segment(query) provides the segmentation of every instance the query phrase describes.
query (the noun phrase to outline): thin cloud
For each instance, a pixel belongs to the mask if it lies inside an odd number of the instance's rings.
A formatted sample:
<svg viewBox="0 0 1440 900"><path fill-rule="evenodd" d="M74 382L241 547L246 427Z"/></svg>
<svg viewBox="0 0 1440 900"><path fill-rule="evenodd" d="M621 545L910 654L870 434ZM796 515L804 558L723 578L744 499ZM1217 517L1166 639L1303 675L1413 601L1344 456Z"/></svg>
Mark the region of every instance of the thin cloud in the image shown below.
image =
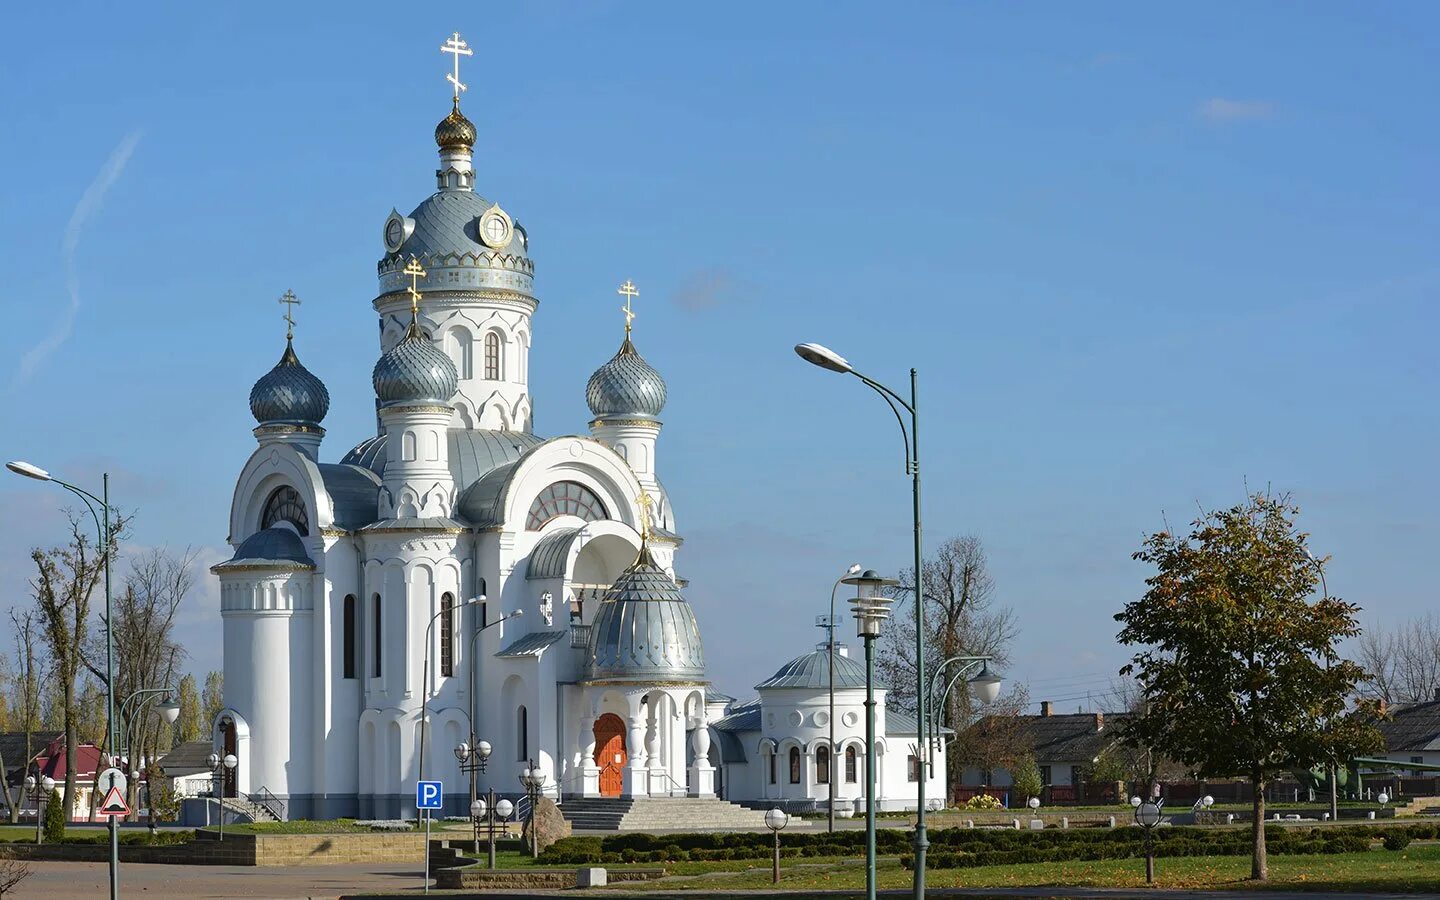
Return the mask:
<svg viewBox="0 0 1440 900"><path fill-rule="evenodd" d="M670 302L681 309L690 312L699 312L715 308L739 299L740 287L730 272L722 267L696 270L684 279L670 295Z"/></svg>
<svg viewBox="0 0 1440 900"><path fill-rule="evenodd" d="M1198 108L1197 113L1204 120L1214 123L1224 123L1270 119L1274 113L1274 105L1268 101L1254 100L1237 100L1217 97L1205 100Z"/></svg>
<svg viewBox="0 0 1440 900"><path fill-rule="evenodd" d="M91 218L101 210L106 194L123 172L140 140L142 133L135 131L124 137L112 152L77 204L66 227L62 247L69 303L52 331L22 356L11 387L19 385L28 379L45 359L65 342L72 333L80 305L76 264L76 254L82 230Z"/></svg>

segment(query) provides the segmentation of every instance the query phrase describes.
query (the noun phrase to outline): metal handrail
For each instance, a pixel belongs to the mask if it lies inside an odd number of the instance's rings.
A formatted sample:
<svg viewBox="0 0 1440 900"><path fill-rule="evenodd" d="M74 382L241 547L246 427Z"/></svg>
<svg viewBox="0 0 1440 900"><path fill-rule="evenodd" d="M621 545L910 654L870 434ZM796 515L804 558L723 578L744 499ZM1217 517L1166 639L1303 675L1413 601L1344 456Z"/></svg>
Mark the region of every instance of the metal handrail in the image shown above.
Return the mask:
<svg viewBox="0 0 1440 900"><path fill-rule="evenodd" d="M265 787L261 786L257 791L246 795L246 799L251 803L264 809L268 812L278 821L285 821L285 803L278 798Z"/></svg>

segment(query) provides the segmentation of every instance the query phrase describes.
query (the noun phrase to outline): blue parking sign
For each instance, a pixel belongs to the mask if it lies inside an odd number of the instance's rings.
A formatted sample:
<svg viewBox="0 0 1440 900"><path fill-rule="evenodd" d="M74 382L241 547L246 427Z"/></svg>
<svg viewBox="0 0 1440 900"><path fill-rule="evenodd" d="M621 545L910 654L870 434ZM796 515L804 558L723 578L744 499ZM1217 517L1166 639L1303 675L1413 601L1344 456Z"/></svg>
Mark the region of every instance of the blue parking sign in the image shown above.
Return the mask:
<svg viewBox="0 0 1440 900"><path fill-rule="evenodd" d="M441 781L417 781L416 800L417 809L442 809L443 786Z"/></svg>

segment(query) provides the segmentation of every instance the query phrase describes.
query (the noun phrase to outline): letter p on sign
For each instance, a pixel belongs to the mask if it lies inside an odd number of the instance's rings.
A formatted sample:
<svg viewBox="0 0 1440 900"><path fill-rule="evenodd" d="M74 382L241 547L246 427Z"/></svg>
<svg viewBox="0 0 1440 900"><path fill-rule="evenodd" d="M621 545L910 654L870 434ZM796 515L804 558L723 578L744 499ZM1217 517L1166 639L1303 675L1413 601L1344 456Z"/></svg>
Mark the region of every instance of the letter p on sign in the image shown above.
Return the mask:
<svg viewBox="0 0 1440 900"><path fill-rule="evenodd" d="M417 809L441 809L443 793L442 781L417 781Z"/></svg>

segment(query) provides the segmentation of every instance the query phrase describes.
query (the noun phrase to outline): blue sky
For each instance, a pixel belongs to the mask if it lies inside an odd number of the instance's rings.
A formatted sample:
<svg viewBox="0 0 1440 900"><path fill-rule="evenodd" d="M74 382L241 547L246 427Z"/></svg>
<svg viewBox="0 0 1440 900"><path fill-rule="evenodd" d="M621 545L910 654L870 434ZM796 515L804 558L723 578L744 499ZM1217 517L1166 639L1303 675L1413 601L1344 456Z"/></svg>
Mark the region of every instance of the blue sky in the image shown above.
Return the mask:
<svg viewBox="0 0 1440 900"><path fill-rule="evenodd" d="M9 139L0 143L6 249L2 457L29 459L89 485L111 470L117 503L137 512L136 544L197 547L207 562L221 557L233 479L253 447L247 390L282 351L281 291L299 294L297 350L333 393L323 456L333 460L373 430L374 278L385 214L414 207L433 187L433 126L449 106L439 42L457 28L476 49L464 108L480 129L476 185L528 227L541 299L530 362L537 431L548 436L585 430L584 382L620 339L614 285L630 277L641 287L635 341L671 385L658 461L688 541L680 557L718 686L739 694L813 642L832 578L852 560L893 572L909 555L909 494L891 414L857 382L803 365L789 349L802 339L827 342L875 377L900 384L913 364L921 373L928 537L975 532L987 542L998 596L1023 624L1011 678L1032 681L1032 696L1082 705L1123 660L1111 615L1141 590L1145 571L1129 558L1145 533L1266 485L1294 493L1336 593L1364 605L1366 621L1394 622L1434 606L1440 438L1435 411L1439 127L1434 120L1440 11L1427 3L1315 4L876 4L198 5L171 8L28 4L11 9L1 89ZM0 589L11 603L26 596L27 548L59 539L61 492L9 476L0 481ZM207 574L181 627L198 669L219 662L215 588Z"/></svg>

